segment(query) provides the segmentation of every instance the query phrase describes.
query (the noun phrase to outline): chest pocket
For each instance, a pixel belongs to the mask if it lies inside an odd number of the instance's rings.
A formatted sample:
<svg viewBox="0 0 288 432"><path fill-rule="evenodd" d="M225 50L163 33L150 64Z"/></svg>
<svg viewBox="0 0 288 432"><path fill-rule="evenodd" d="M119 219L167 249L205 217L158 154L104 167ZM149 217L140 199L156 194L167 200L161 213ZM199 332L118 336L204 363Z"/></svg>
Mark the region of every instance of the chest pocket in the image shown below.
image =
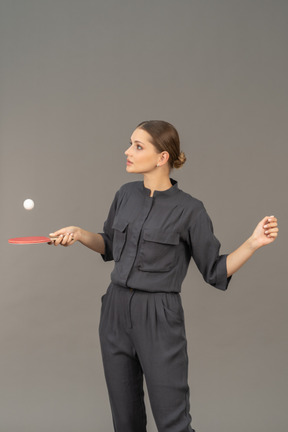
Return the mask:
<svg viewBox="0 0 288 432"><path fill-rule="evenodd" d="M119 261L126 241L127 231L128 222L120 219L114 221L114 223L112 227L114 231L113 244L113 258L115 262Z"/></svg>
<svg viewBox="0 0 288 432"><path fill-rule="evenodd" d="M144 229L139 258L139 269L143 271L152 272L166 272L175 266L177 246L179 243L179 234L176 232L169 232L157 230Z"/></svg>

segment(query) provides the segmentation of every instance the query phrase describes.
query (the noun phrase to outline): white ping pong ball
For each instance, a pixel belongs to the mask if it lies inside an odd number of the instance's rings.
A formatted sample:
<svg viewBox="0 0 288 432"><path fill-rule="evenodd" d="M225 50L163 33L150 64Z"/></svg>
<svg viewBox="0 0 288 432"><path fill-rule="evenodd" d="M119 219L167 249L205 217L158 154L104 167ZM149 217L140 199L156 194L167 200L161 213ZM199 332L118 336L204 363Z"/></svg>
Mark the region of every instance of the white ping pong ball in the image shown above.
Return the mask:
<svg viewBox="0 0 288 432"><path fill-rule="evenodd" d="M23 203L24 208L27 210L32 210L34 207L34 201L31 199L26 199Z"/></svg>

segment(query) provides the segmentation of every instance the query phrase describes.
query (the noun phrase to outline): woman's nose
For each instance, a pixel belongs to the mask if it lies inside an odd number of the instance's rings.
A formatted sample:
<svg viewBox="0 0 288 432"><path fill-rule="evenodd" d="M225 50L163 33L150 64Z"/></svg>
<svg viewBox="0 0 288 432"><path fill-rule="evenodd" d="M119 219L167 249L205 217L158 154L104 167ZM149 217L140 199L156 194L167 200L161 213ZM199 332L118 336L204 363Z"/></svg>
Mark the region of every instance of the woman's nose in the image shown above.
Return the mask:
<svg viewBox="0 0 288 432"><path fill-rule="evenodd" d="M124 154L127 156L128 156L130 148L132 147L130 145L126 150Z"/></svg>

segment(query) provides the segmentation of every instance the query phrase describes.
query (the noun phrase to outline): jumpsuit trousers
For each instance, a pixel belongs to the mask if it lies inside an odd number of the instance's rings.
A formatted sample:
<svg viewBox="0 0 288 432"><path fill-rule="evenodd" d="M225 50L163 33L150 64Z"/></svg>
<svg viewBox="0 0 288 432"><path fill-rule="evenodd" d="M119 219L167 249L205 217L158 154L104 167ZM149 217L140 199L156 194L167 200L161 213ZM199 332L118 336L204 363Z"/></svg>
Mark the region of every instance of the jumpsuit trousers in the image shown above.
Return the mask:
<svg viewBox="0 0 288 432"><path fill-rule="evenodd" d="M195 432L190 425L192 420L189 411L188 361L183 309L179 293L149 292L126 288L111 283L102 299L101 316L100 320L99 331L104 370L109 396L115 432L146 432L146 414L144 402L143 379L144 374L152 411L159 432Z"/></svg>

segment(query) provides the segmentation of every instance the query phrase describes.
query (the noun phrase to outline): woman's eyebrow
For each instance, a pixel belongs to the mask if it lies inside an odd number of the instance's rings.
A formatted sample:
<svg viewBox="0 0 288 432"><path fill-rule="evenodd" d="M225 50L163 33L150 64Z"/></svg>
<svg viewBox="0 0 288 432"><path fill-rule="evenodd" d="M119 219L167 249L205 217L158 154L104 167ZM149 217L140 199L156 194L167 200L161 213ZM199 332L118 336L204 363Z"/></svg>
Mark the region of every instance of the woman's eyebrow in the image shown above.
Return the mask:
<svg viewBox="0 0 288 432"><path fill-rule="evenodd" d="M144 143L138 140L135 140L134 143L140 144L144 145ZM130 142L132 142L131 139Z"/></svg>

